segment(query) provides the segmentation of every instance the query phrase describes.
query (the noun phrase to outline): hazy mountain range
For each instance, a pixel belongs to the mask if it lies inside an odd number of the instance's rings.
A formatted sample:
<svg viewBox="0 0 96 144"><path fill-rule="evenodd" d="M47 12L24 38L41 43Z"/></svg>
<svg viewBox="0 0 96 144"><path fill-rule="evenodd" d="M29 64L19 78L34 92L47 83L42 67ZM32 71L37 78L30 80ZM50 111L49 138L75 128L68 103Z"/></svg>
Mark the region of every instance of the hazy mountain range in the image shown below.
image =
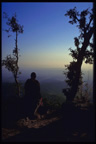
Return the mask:
<svg viewBox="0 0 96 144"><path fill-rule="evenodd" d="M18 78L21 82L25 82L29 77L30 79L30 75L32 71L36 72L37 76L37 79L41 82L39 83L46 81L55 81L53 80L65 81L66 79L65 75L64 74L64 69L57 68L59 69L54 68L52 69L23 69L22 68L21 73L18 77ZM1 79L2 77L2 82L14 82L14 79L12 73L10 72L6 69L2 69L2 75ZM84 70L83 73L84 73L83 76L83 80L85 81L89 81L89 83L93 81L93 71L89 69L90 70Z"/></svg>
<svg viewBox="0 0 96 144"><path fill-rule="evenodd" d="M29 70L25 70L25 71L23 70L21 75L19 75L19 78L18 78L20 82L24 85L25 81L29 78L30 78L30 75L32 71L35 71L37 75L37 80L39 80L41 87L41 92L42 96L47 97L52 98L52 96L61 98L62 100L63 98L62 102L66 98L62 92L62 89L67 87L66 80L65 82L66 78L65 75L63 73L64 70L62 69L54 69L38 70L40 69L36 70L31 69ZM10 83L14 83L14 79L12 73L7 71L8 70L3 70L2 73L2 85L3 93L4 97L6 95L11 95L12 93L10 86ZM93 86L93 75L92 71L88 70L90 71L85 71L83 77L83 81L87 82L90 88L94 87ZM11 94L10 92L11 90Z"/></svg>

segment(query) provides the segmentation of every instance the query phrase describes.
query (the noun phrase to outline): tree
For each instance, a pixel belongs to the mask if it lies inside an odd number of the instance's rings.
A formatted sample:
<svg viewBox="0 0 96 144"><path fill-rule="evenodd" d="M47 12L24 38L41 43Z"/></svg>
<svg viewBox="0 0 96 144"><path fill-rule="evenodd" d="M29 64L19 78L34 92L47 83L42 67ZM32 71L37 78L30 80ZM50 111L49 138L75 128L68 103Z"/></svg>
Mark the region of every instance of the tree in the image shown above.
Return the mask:
<svg viewBox="0 0 96 144"><path fill-rule="evenodd" d="M7 24L9 28L4 30L8 33L10 32L8 31L10 31L16 34L15 44L15 48L13 50L12 57L11 55L7 55L5 59L3 60L2 61L2 66L6 66L4 67L6 68L13 73L14 78L16 85L17 91L17 95L20 96L20 85L18 79L18 74L20 74L19 69L18 63L19 57L18 41L18 34L23 33L23 26L22 26L19 24L18 24L16 16L16 14L10 18L8 16L4 11L3 15L4 13L4 18L8 19L7 20L6 24ZM9 38L11 35L8 35Z"/></svg>
<svg viewBox="0 0 96 144"><path fill-rule="evenodd" d="M81 78L82 80L82 74L81 67L84 60L85 60L85 63L93 64L93 62L94 52L93 54L94 48L93 42L92 40L94 32L93 21L93 10L92 8L90 12L89 9L83 10L80 14L76 9L76 7L75 7L72 9L68 10L65 16L69 16L70 20L69 23L73 24L71 25L76 24L80 32L80 34L79 36L74 38L74 43L76 48L75 50L69 49L70 51L70 55L72 56L73 60L69 65L65 65L67 72L63 73L66 75L67 79L66 81L68 85L68 87L67 89L63 89L63 93L67 96L67 100L70 101L72 101L76 95L76 94L78 91L79 87L82 83Z"/></svg>

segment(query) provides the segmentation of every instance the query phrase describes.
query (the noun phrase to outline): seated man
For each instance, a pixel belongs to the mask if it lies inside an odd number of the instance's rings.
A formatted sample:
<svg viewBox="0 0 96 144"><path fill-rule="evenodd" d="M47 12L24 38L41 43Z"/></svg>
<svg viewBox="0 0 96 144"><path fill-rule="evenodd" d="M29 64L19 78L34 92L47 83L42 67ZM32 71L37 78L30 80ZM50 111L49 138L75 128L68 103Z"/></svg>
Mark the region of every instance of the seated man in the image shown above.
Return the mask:
<svg viewBox="0 0 96 144"><path fill-rule="evenodd" d="M37 112L38 109L42 102L41 103L42 100L40 92L40 84L36 79L36 73L34 72L31 73L31 78L26 81L25 84L24 88L25 90L25 101L27 105L26 106L26 112L28 116L31 116L33 114L37 116L39 119L40 117L40 116ZM37 105L38 103L38 107Z"/></svg>

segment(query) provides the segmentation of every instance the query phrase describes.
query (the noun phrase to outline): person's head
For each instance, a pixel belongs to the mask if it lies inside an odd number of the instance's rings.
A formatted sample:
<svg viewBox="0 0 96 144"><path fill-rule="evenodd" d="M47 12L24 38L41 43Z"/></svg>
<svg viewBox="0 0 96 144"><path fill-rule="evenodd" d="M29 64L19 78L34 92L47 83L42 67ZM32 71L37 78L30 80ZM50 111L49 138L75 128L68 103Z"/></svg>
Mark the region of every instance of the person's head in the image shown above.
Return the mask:
<svg viewBox="0 0 96 144"><path fill-rule="evenodd" d="M31 73L31 78L34 79L36 78L36 73L34 72Z"/></svg>

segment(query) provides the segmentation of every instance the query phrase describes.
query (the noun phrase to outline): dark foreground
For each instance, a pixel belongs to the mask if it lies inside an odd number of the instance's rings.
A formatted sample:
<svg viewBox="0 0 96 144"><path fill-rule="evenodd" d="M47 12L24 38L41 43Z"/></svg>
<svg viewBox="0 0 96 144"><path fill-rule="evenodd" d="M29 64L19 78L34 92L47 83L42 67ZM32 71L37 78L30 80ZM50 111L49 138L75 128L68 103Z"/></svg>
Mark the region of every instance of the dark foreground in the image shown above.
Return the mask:
<svg viewBox="0 0 96 144"><path fill-rule="evenodd" d="M32 119L33 118L26 119L26 117L23 117L23 121L19 116L18 120L14 118L15 120L11 119L14 117L12 115L6 118L6 123L5 125L4 118L3 116L2 133L2 141L5 142L34 142L32 141L39 142L49 142L53 141L63 142L94 142L95 140L95 109L93 105L90 105L86 108L82 107L84 108L74 106L74 104L64 104L62 107L62 108L55 110L50 109L50 113L45 115L45 117L40 120L36 120L36 118ZM20 122L21 119L22 123L21 126L19 122L19 125L17 121L19 121ZM11 123L14 121L14 124ZM9 134L8 132L9 129ZM25 122L25 126L24 124Z"/></svg>

